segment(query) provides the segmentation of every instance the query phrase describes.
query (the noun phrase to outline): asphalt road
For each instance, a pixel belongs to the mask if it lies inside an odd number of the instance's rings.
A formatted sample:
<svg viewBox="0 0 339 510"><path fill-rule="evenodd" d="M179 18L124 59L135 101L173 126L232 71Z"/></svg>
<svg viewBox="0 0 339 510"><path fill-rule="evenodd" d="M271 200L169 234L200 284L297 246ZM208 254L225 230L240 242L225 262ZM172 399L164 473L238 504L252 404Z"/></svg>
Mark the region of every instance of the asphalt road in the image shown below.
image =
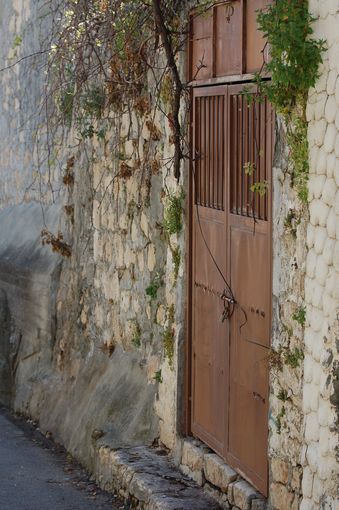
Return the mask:
<svg viewBox="0 0 339 510"><path fill-rule="evenodd" d="M85 471L59 447L36 431L22 420L12 418L7 411L0 409L0 510L109 510L126 509L113 495L100 491L89 478Z"/></svg>

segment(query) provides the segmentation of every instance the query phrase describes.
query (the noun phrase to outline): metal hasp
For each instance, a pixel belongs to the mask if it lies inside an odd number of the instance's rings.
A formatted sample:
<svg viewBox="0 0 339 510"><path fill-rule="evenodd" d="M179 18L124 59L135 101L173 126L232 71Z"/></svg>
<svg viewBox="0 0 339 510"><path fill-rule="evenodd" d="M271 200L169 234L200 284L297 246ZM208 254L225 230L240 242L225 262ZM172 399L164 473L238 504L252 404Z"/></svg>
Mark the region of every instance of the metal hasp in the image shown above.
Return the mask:
<svg viewBox="0 0 339 510"><path fill-rule="evenodd" d="M268 489L268 358L271 330L271 281L272 277L271 208L271 194L274 114L268 101L256 102L250 99L256 88L249 83L215 85L210 80L219 72L225 75L244 70L243 61L247 71L258 66L257 53L247 56L245 30L248 39L260 46L261 34L251 33L253 27L246 28L246 21L252 23L254 11L268 2L260 1L247 2L236 0L229 24L236 24L227 36L225 9L229 2L215 6L210 15L192 21L195 31L191 47L191 67L200 54L209 55L214 64L201 69L205 78L192 89L192 169L191 173L190 312L190 425L192 433L208 445L266 496ZM209 48L209 29L216 46ZM221 49L224 53L223 62L218 58ZM243 94L245 84L247 91Z"/></svg>

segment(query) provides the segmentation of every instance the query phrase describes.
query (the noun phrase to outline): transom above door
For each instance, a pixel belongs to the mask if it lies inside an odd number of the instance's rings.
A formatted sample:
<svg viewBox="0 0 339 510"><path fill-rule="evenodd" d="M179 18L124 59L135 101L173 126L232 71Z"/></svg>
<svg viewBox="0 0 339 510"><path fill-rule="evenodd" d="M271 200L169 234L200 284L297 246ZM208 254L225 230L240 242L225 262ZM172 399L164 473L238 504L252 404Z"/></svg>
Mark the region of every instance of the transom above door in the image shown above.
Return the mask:
<svg viewBox="0 0 339 510"><path fill-rule="evenodd" d="M190 36L190 47L189 78L192 82L201 83L215 82L218 78L227 76L258 72L267 58L269 53L263 35L258 29L256 21L256 10L264 8L269 4L271 0L230 0L219 2L202 14L193 13L191 17Z"/></svg>

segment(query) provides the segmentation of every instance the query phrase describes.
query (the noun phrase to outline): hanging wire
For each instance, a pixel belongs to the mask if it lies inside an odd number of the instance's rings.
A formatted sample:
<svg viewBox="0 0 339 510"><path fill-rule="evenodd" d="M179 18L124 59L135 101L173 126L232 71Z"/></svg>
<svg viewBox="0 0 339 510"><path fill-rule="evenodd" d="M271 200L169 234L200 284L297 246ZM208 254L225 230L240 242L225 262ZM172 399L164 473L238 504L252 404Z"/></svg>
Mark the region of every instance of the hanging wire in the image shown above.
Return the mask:
<svg viewBox="0 0 339 510"><path fill-rule="evenodd" d="M202 227L198 204L195 200L195 206L199 229L202 238L206 248L212 260L214 265L221 277L226 287L220 297L224 304L224 309L222 313L221 320L223 322L227 319L231 318L234 312L235 306L237 303L233 293L231 287L226 278L218 263L209 246L205 235ZM201 157L197 154L193 161L192 167L193 171L194 189L196 189L196 182L195 161ZM246 319L247 322L247 316Z"/></svg>

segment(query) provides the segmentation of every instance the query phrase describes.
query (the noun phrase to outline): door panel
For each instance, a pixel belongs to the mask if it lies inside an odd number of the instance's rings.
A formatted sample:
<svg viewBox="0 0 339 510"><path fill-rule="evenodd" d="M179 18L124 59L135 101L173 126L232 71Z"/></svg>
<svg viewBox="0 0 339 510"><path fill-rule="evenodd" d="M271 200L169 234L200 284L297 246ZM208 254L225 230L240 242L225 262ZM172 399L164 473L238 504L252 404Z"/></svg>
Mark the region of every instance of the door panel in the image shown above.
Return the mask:
<svg viewBox="0 0 339 510"><path fill-rule="evenodd" d="M191 398L192 432L218 453L263 493L267 495L268 382L267 351L270 345L271 315L271 200L272 133L273 116L271 107L266 100L261 104L249 102L241 93L242 86L235 85L195 89L193 93L193 160L192 225L192 283L191 287L192 347L192 387ZM251 189L257 182L265 183L262 196ZM236 304L228 306L225 297L235 298ZM225 308L234 313L225 316Z"/></svg>
<svg viewBox="0 0 339 510"><path fill-rule="evenodd" d="M260 70L263 64L264 59L267 61L269 53L268 49L266 45L266 40L263 36L262 32L260 32L257 26L257 11L265 8L272 0L246 0L246 46L246 72L249 73L255 72Z"/></svg>
<svg viewBox="0 0 339 510"><path fill-rule="evenodd" d="M228 3L215 7L214 15L215 19L215 76L220 76L236 74L241 74L243 70L243 8L242 1L237 0L230 4Z"/></svg>
<svg viewBox="0 0 339 510"><path fill-rule="evenodd" d="M194 110L194 141L193 152L195 160L193 186L193 231L192 326L192 431L222 456L225 450L225 428L227 407L219 405L227 400L227 349L228 323L219 321L223 310L223 304L220 298L224 288L224 283L216 265L225 273L227 265L226 257L225 161L226 111L227 105L226 86L207 89L196 89L193 96ZM208 246L214 258L214 262L206 246Z"/></svg>
<svg viewBox="0 0 339 510"><path fill-rule="evenodd" d="M267 238L268 232L253 232L253 226L250 230L236 220L230 229L230 247L231 285L235 292L238 305L231 320L230 351L229 416L229 440L228 449L232 465L239 468L262 492L266 492L267 476L267 430L268 396L267 353L270 337L270 268Z"/></svg>

